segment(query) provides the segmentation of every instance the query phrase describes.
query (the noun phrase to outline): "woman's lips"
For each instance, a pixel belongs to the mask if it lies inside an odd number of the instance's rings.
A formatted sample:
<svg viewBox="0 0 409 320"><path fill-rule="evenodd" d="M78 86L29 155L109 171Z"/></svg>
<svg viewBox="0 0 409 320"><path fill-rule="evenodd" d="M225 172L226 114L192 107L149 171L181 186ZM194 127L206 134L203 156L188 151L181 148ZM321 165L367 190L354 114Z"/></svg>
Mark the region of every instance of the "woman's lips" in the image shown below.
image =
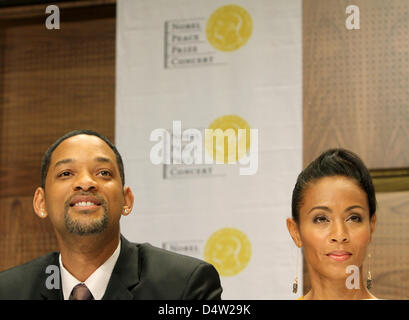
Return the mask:
<svg viewBox="0 0 409 320"><path fill-rule="evenodd" d="M329 253L328 252L327 256L336 261L344 261L350 258L352 254L352 253L344 251L334 251Z"/></svg>

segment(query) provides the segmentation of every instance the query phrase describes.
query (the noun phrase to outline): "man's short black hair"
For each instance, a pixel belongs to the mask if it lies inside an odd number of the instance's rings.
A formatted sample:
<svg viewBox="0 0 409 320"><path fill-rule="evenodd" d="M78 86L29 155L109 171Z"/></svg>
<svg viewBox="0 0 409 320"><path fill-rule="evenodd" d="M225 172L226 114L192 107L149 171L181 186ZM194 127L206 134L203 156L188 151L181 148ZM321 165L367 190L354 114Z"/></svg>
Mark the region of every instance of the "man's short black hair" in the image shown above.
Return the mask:
<svg viewBox="0 0 409 320"><path fill-rule="evenodd" d="M348 150L340 148L330 149L322 153L318 158L313 161L299 174L292 196L292 217L298 224L299 220L299 211L303 198L303 194L309 183L324 177L337 176L342 176L350 178L356 181L358 185L366 194L368 202L370 218L372 217L376 210L376 199L374 186L369 171L361 159L354 153Z"/></svg>
<svg viewBox="0 0 409 320"><path fill-rule="evenodd" d="M123 187L125 183L124 168L122 158L117 149L106 137L99 133L91 130L82 129L84 130L76 130L66 133L52 144L45 153L42 159L41 168L41 187L45 189L45 182L50 163L51 157L54 150L65 140L69 138L74 136L83 134L95 136L99 138L105 142L112 149L115 154L117 163L119 170L120 175L122 182Z"/></svg>

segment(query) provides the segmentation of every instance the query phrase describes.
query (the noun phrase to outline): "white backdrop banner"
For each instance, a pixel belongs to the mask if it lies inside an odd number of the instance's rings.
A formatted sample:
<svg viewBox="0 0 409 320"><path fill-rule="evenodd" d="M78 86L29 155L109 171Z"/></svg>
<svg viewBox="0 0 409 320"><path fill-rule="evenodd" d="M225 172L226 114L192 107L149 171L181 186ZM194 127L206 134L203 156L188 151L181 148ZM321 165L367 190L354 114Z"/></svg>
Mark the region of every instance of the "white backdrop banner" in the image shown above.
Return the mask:
<svg viewBox="0 0 409 320"><path fill-rule="evenodd" d="M302 166L302 57L301 0L256 0L250 1L228 0L117 0L116 98L116 144L124 159L127 185L131 187L135 197L133 213L121 219L121 231L131 241L148 242L168 250L203 259L214 265L220 274L223 288L222 299L296 299L291 290L294 277L298 274L300 285L302 281L301 258L296 269L297 250L288 233L285 221L291 214L291 192Z"/></svg>

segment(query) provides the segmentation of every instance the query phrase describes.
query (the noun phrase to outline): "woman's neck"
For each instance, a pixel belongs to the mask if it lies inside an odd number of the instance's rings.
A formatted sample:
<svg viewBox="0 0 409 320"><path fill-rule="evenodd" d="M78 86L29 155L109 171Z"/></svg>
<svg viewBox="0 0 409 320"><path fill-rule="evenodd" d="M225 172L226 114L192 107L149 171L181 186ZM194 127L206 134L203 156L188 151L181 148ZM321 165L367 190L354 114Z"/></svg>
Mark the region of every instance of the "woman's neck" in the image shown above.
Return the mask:
<svg viewBox="0 0 409 320"><path fill-rule="evenodd" d="M304 297L304 299L309 300L349 300L372 299L376 298L367 290L368 289L364 286L362 277L360 277L359 282L359 286L353 286L352 288L348 288L346 279L330 279L320 275L316 274L310 274L311 278L311 289Z"/></svg>

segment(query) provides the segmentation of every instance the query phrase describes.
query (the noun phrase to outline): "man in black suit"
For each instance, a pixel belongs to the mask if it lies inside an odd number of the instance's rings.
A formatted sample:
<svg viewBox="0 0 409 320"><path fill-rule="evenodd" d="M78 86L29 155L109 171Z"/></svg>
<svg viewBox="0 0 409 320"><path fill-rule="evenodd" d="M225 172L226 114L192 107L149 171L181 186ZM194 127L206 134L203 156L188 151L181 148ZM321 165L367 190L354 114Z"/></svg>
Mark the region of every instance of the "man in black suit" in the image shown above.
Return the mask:
<svg viewBox="0 0 409 320"><path fill-rule="evenodd" d="M108 139L97 133L89 130L77 130L68 133L59 139L48 149L43 158L41 187L37 188L33 200L34 210L40 218L49 217L54 228L60 251L52 253L0 273L0 299L69 299L73 300L112 299L164 299L173 300L220 299L222 290L218 273L213 266L201 260L174 253L145 244L136 244L128 242L120 233L120 217L131 212L134 200L132 192L124 183L124 172L122 159L116 148Z"/></svg>

